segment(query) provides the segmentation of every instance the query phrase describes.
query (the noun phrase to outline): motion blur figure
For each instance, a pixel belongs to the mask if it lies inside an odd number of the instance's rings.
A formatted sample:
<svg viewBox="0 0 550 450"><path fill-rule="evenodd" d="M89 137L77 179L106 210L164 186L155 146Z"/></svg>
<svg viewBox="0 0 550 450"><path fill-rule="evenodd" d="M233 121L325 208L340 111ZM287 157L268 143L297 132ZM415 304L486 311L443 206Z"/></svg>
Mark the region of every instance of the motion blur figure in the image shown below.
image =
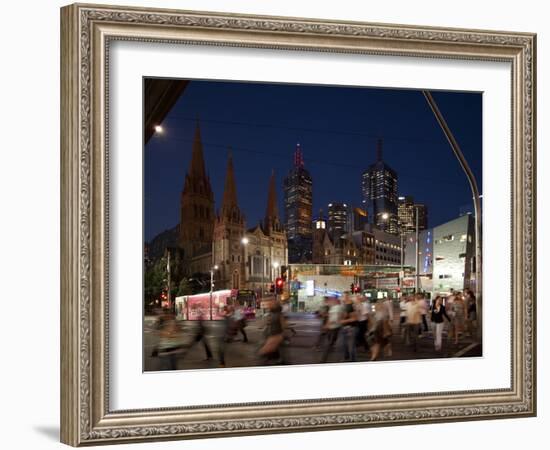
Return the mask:
<svg viewBox="0 0 550 450"><path fill-rule="evenodd" d="M371 347L371 361L375 361L379 356L382 350L388 357L392 356L392 348L391 344L392 330L391 322L387 307L383 302L377 302L374 306L374 313L371 322L370 333L373 339L373 343Z"/></svg>
<svg viewBox="0 0 550 450"><path fill-rule="evenodd" d="M406 344L411 346L416 353L417 349L417 345L419 333L420 333L421 315L422 312L418 301L419 299L419 294L415 294L407 303L406 318Z"/></svg>
<svg viewBox="0 0 550 450"><path fill-rule="evenodd" d="M197 328L194 340L197 343L202 341L205 351L205 360L211 360L213 356L212 352L208 344L206 336L206 328L205 324L206 322L203 315L201 313L199 320L197 324Z"/></svg>
<svg viewBox="0 0 550 450"><path fill-rule="evenodd" d="M464 331L464 327L466 315L466 309L464 301L462 295L458 292L455 297L451 307L452 317L452 333L454 337L454 344L458 345L459 336L460 337Z"/></svg>
<svg viewBox="0 0 550 450"><path fill-rule="evenodd" d="M349 361L353 362L357 360L356 350L358 325L357 314L355 310L352 298L350 294L346 293L344 297L344 304L343 313L341 321L342 329L342 335L343 353L344 361Z"/></svg>
<svg viewBox="0 0 550 450"><path fill-rule="evenodd" d="M335 345L338 338L339 332L342 325L341 322L343 314L343 309L337 297L331 297L329 301L329 307L327 321L325 325L327 336L325 347L321 361L323 363L327 362L330 353Z"/></svg>
<svg viewBox="0 0 550 450"><path fill-rule="evenodd" d="M320 350L327 336L328 329L326 325L328 320L328 312L330 307L329 302L330 298L325 296L323 299L323 303L317 312L317 316L320 321L320 326L318 338L316 342L315 349Z"/></svg>
<svg viewBox="0 0 550 450"><path fill-rule="evenodd" d="M231 325L235 327L235 333L240 332L243 337L243 342L248 343L248 337L245 330L246 324L246 318L245 314L244 309L241 305L235 305L232 316L234 323Z"/></svg>
<svg viewBox="0 0 550 450"><path fill-rule="evenodd" d="M366 334L368 330L368 321L369 315L371 311L370 304L364 296L361 295L356 297L355 304L355 310L357 315L358 327L357 325L356 343L357 347L363 347L365 352L369 352L369 346L366 338Z"/></svg>
<svg viewBox="0 0 550 450"><path fill-rule="evenodd" d="M183 353L183 348L184 344L183 339L183 334L177 322L174 317L164 317L164 319L159 332L159 342L155 352L160 359L160 370L176 370L177 368L178 357Z"/></svg>
<svg viewBox="0 0 550 450"><path fill-rule="evenodd" d="M466 330L472 337L475 336L477 328L477 314L476 299L475 295L471 289L465 289L464 294L464 299L467 313L466 318Z"/></svg>
<svg viewBox="0 0 550 450"><path fill-rule="evenodd" d="M263 364L287 364L282 344L284 339L285 321L280 304L272 300L269 305L269 313L266 318L265 326L264 330L265 340L258 352Z"/></svg>

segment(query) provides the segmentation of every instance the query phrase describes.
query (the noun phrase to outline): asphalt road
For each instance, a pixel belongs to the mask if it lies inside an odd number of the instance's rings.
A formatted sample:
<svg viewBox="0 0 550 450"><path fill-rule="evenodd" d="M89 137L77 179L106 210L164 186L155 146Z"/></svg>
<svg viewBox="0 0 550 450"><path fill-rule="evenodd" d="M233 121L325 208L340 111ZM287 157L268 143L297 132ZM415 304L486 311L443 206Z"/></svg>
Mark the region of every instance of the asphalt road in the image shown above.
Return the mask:
<svg viewBox="0 0 550 450"><path fill-rule="evenodd" d="M416 353L402 341L398 320L394 320L394 334L392 338L392 356L381 356L378 360L433 359L433 358L481 356L482 350L481 345L474 342L466 336L462 338L456 346L446 338L446 333L444 333L442 352L435 352L432 333L425 333L419 341ZM178 355L176 369L207 369L220 367L218 357L223 328L221 321L205 322L205 341L214 356L207 360L204 342L194 340L197 333L197 322L182 322L184 350ZM320 322L314 314L294 313L289 318L289 322L296 332L295 336L288 332L288 342L284 345L285 359L288 364L321 364L322 351L315 348L319 336ZM225 345L225 367L249 367L263 364L257 353L263 342L263 320L257 319L249 322L245 329L249 342L243 342L240 333L235 337L234 341ZM151 356L158 342L158 332L151 326L150 318L145 321L144 332L144 371L167 370L166 358ZM340 337L328 358L328 363L343 363L343 349ZM357 349L357 362L370 361L370 354L362 349Z"/></svg>

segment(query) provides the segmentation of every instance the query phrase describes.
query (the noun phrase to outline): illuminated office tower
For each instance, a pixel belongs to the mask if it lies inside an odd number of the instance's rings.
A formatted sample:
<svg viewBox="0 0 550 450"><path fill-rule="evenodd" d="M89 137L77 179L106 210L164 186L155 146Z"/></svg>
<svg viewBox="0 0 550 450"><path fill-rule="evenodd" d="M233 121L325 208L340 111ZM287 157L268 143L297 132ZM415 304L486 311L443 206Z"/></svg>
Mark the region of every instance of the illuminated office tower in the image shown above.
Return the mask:
<svg viewBox="0 0 550 450"><path fill-rule="evenodd" d="M312 178L307 170L304 166L304 160L302 150L300 144L297 145L294 155L294 164L284 181L284 210L285 226L288 242L288 255L289 263L306 262L311 261L312 255Z"/></svg>
<svg viewBox="0 0 550 450"><path fill-rule="evenodd" d="M362 174L362 188L363 204L374 225L378 228L392 234L398 234L399 230L398 225L398 210L397 205L398 199L397 195L398 185L398 180L397 173L384 162L382 158L382 140L378 140L377 145L377 155L376 162L370 165L368 169Z"/></svg>

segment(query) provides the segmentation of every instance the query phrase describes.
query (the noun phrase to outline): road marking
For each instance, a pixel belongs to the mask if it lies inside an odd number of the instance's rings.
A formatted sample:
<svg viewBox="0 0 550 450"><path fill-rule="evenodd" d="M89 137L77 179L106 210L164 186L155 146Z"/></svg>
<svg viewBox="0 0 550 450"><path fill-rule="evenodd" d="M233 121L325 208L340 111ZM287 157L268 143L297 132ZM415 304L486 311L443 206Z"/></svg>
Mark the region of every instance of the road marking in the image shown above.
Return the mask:
<svg viewBox="0 0 550 450"><path fill-rule="evenodd" d="M478 343L473 343L454 354L453 353L453 357L458 357L462 356L469 351L479 345Z"/></svg>

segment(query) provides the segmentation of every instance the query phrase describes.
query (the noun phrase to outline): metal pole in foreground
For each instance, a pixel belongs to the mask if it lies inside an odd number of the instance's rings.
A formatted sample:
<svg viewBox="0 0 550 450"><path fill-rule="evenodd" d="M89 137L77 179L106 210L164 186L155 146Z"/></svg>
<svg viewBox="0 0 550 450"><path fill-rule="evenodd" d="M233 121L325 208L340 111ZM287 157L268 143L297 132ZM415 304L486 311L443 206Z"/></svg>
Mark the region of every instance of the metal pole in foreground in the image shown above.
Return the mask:
<svg viewBox="0 0 550 450"><path fill-rule="evenodd" d="M400 252L400 279L399 286L401 291L401 295L403 295L404 273L404 236L402 231L400 234L400 245L401 243Z"/></svg>
<svg viewBox="0 0 550 450"><path fill-rule="evenodd" d="M173 312L172 304L171 291L171 278L170 257L170 249L167 249L167 264L166 268L167 272L167 295L168 307L171 312Z"/></svg>
<svg viewBox="0 0 550 450"><path fill-rule="evenodd" d="M418 205L415 208L415 214L416 218L415 223L416 228L415 229L415 293L419 293L419 224L418 209Z"/></svg>
<svg viewBox="0 0 550 450"><path fill-rule="evenodd" d="M481 269L482 265L481 242L481 236L482 232L481 225L481 202L476 180L458 144L429 91L422 91L452 149L467 177L472 192L474 203L475 241L475 263L476 273L475 288L477 319L477 336L480 340L482 329L482 280Z"/></svg>
<svg viewBox="0 0 550 450"><path fill-rule="evenodd" d="M214 270L213 267L210 271L210 276L211 274L210 281L210 300L209 304L210 314L210 320L212 320L213 319L212 308L213 286L213 280Z"/></svg>

